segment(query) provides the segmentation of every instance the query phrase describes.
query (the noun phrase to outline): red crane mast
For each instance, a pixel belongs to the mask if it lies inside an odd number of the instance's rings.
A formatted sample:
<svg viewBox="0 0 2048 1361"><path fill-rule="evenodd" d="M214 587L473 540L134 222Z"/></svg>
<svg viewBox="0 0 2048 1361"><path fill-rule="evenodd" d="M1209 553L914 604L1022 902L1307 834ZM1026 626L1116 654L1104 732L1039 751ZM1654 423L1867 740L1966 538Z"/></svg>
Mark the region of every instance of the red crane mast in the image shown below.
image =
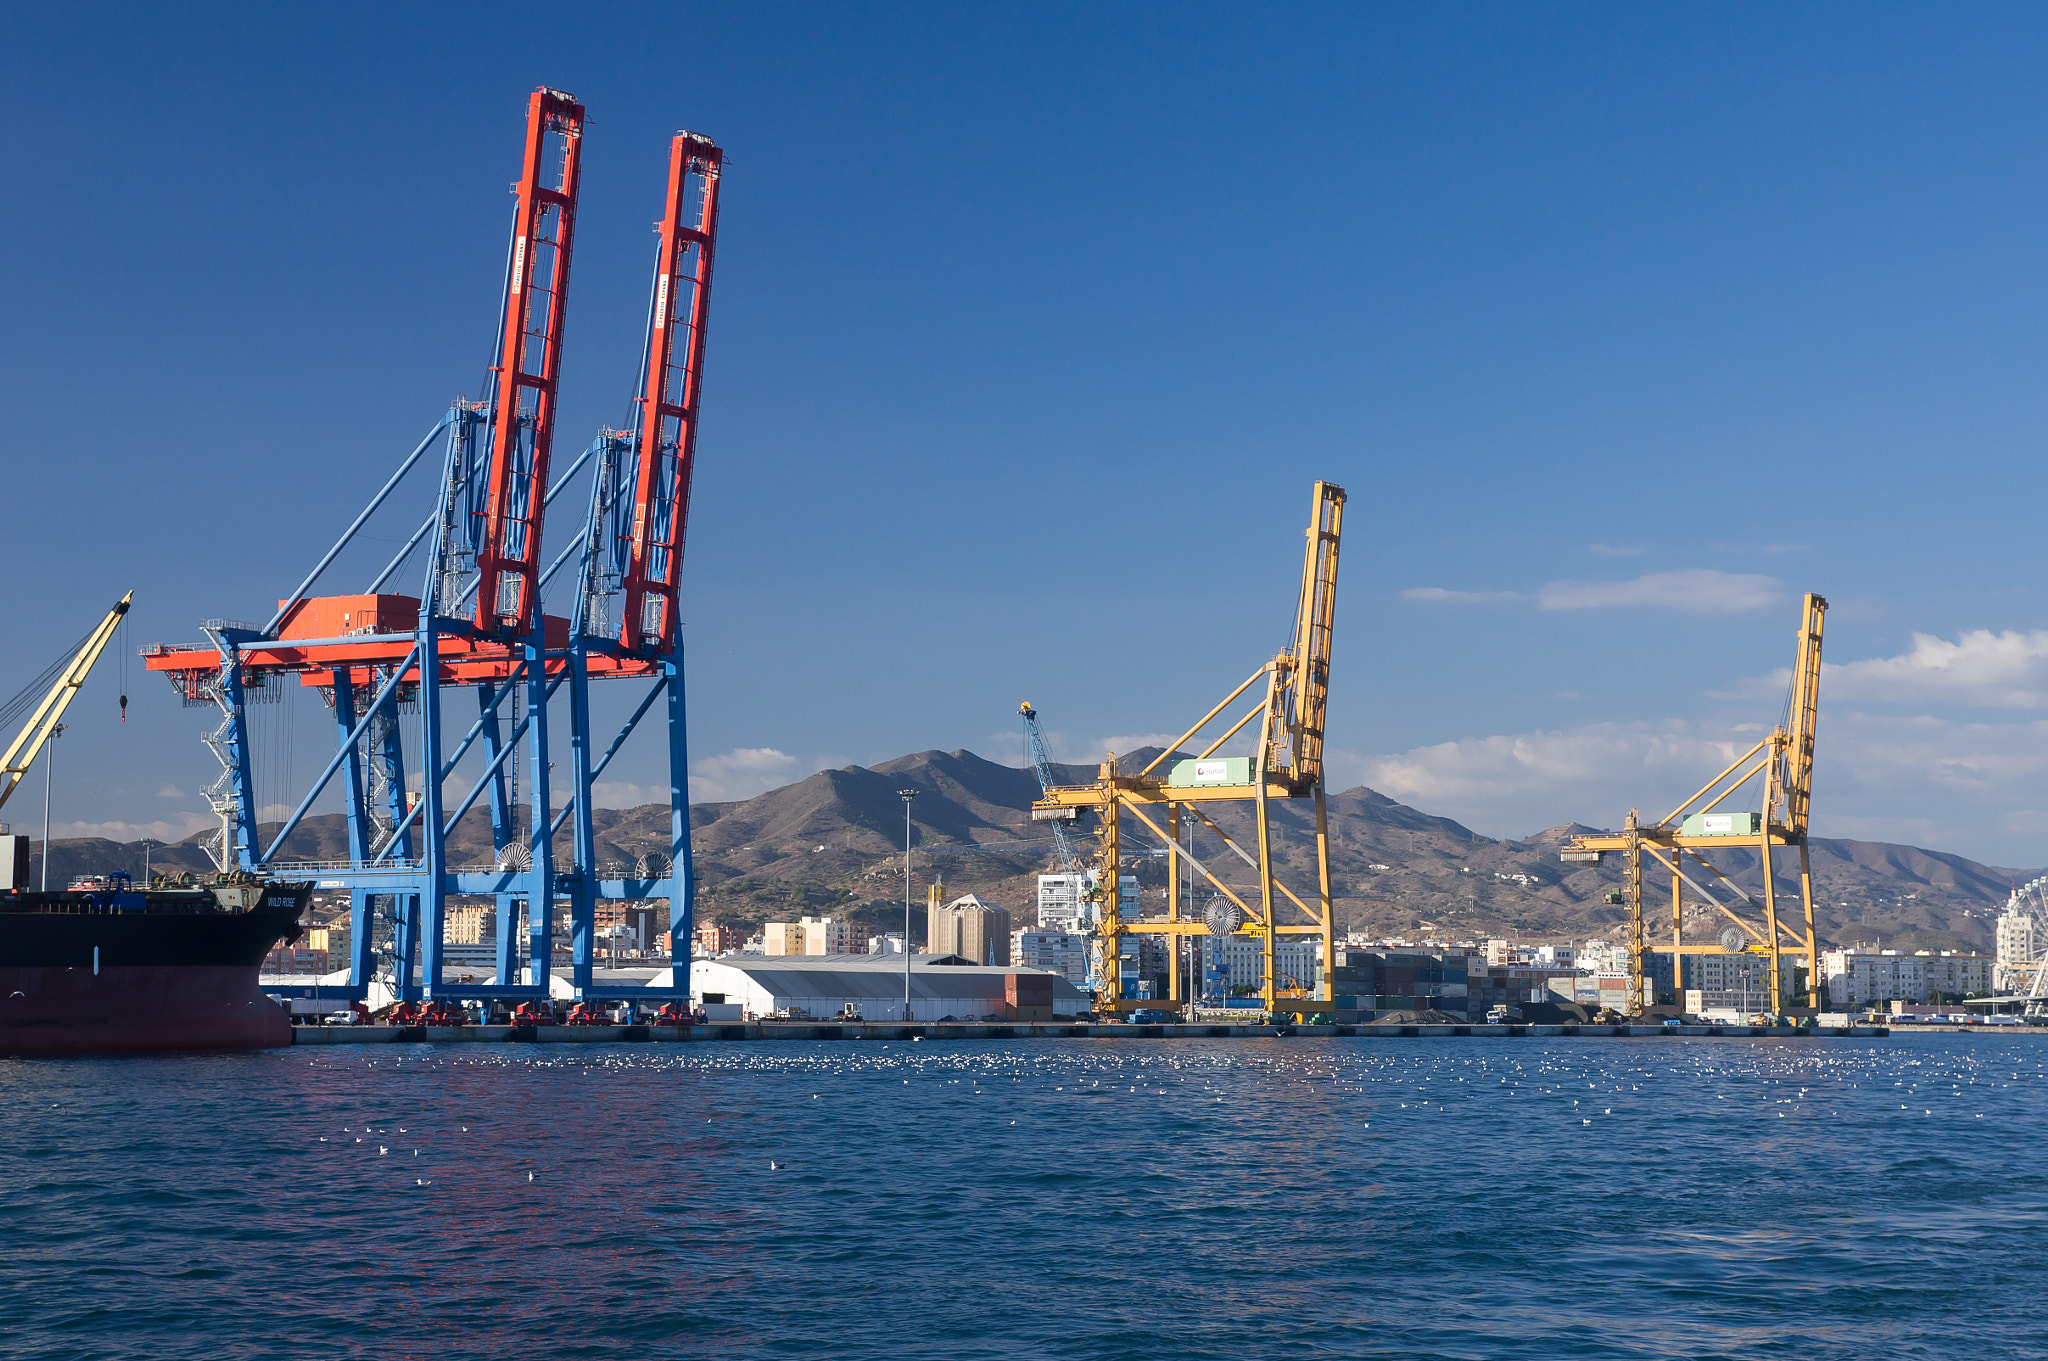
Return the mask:
<svg viewBox="0 0 2048 1361"><path fill-rule="evenodd" d="M717 227L722 151L707 137L684 131L673 138L665 212L662 220L644 394L640 397L630 538L622 584L621 647L661 655L674 651L677 627L677 590L686 530L697 433L705 333Z"/></svg>
<svg viewBox="0 0 2048 1361"><path fill-rule="evenodd" d="M530 95L526 144L517 194L512 264L496 368L483 529L476 561L479 575L475 624L483 632L529 633L538 623L539 563L557 380L575 221L579 157L585 110L571 95L541 86Z"/></svg>

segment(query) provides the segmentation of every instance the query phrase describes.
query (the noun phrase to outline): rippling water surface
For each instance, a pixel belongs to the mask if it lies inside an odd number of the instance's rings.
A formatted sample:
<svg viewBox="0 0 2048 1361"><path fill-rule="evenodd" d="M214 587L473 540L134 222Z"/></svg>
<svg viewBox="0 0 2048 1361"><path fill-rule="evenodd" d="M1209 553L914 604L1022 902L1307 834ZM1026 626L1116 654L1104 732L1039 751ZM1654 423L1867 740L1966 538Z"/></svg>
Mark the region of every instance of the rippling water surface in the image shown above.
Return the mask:
<svg viewBox="0 0 2048 1361"><path fill-rule="evenodd" d="M1561 1039L737 1043L682 1046L355 1046L184 1058L0 1062L0 1352L11 1357L1265 1357L2008 1357L2047 1352L2048 1037L1977 1035L1835 1041Z"/></svg>

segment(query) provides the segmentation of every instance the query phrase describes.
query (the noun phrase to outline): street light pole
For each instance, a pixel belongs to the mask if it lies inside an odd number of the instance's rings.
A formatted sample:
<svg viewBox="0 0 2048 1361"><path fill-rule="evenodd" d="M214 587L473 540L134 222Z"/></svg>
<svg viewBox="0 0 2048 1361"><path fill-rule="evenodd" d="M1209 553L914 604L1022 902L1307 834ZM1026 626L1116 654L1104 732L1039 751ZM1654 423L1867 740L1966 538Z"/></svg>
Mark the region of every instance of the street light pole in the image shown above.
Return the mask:
<svg viewBox="0 0 2048 1361"><path fill-rule="evenodd" d="M41 891L48 893L48 872L51 855L50 830L51 786L55 749L54 740L61 737L65 724L57 723L50 731L52 742L48 747L45 757L46 763L46 783L43 824L43 861L41 873Z"/></svg>
<svg viewBox="0 0 2048 1361"><path fill-rule="evenodd" d="M911 997L911 913L912 909L911 886L911 804L918 794L917 789L903 789L898 791L905 807L905 924L903 943L905 957L903 1018L906 1024L912 1020Z"/></svg>

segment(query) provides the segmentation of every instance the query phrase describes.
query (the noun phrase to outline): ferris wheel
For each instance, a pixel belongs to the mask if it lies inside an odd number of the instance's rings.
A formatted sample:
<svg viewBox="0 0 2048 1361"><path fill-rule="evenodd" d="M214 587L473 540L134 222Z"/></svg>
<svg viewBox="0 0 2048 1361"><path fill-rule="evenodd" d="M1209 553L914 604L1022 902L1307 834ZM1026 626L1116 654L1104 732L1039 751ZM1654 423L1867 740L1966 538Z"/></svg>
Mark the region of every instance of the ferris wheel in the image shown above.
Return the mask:
<svg viewBox="0 0 2048 1361"><path fill-rule="evenodd" d="M2028 980L2029 988L2025 1014L2031 1016L2048 1015L2048 947L2048 877L2043 875L2013 890L2004 915L2026 918L2032 925L2026 963L2006 964L2001 985L2008 990L2015 989L2023 978Z"/></svg>

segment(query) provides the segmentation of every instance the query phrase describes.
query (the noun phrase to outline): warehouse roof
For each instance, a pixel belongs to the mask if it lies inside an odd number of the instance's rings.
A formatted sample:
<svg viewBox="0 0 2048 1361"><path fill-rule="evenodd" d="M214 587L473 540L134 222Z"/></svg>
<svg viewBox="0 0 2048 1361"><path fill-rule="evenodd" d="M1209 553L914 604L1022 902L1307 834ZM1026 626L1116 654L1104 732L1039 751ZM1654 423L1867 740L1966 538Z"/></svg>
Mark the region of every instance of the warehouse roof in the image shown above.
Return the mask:
<svg viewBox="0 0 2048 1361"><path fill-rule="evenodd" d="M765 956L734 954L693 961L692 972L718 967L735 969L775 996L801 998L902 998L904 971L903 956ZM1041 976L1052 980L1053 997L1080 1001L1082 996L1062 975L1043 970L1008 966L980 966L961 961L959 956L911 956L911 993L916 998L988 998L1003 993L1005 975Z"/></svg>

